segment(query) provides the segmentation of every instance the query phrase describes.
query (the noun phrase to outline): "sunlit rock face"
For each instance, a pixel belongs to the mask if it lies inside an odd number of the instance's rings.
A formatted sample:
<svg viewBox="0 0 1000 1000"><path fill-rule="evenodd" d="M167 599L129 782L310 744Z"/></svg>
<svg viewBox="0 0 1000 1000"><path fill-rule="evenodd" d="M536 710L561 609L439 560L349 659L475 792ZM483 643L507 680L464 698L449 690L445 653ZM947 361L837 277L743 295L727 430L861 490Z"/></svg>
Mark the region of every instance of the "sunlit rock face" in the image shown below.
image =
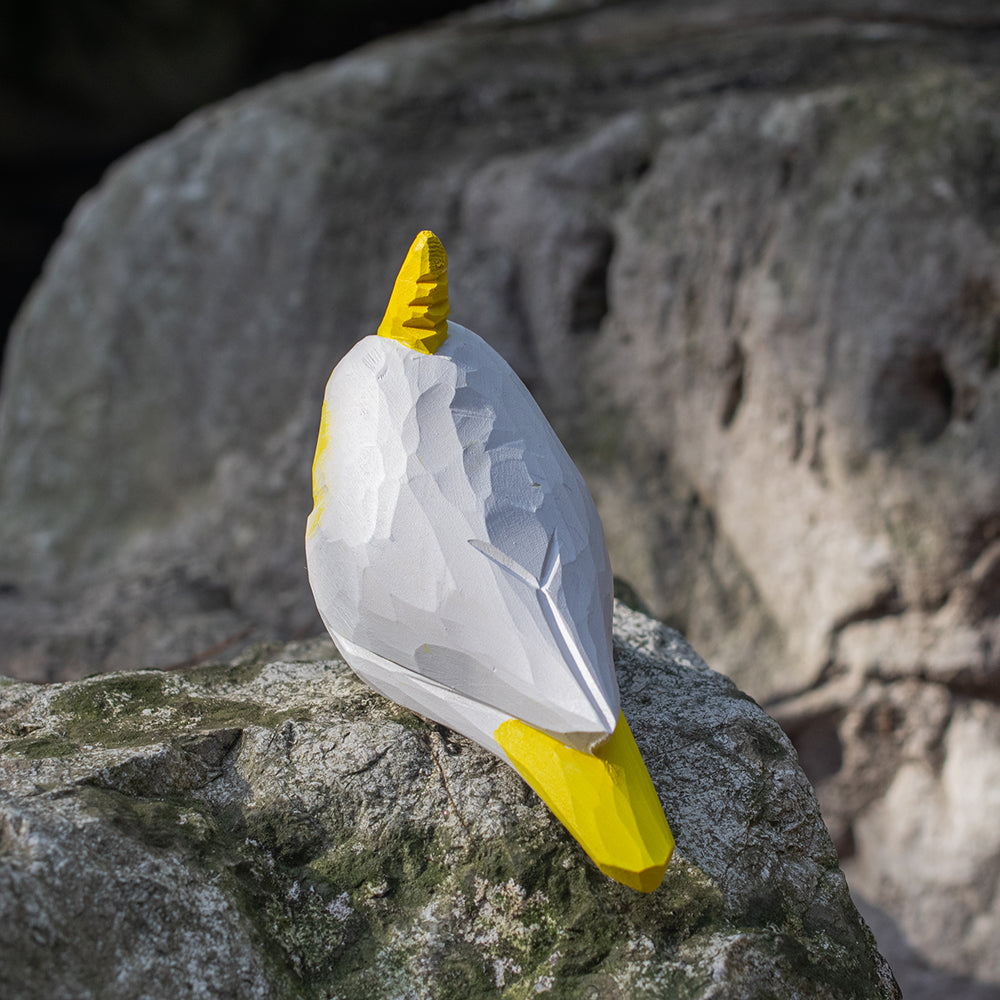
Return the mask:
<svg viewBox="0 0 1000 1000"><path fill-rule="evenodd" d="M196 998L390 997L481 999L504 994L722 997L899 1000L894 981L854 907L808 782L780 728L725 678L712 672L677 634L620 606L615 617L615 655L626 712L678 837L678 849L657 891L643 895L607 879L514 771L474 744L388 701L358 681L327 639L255 649L233 664L207 664L190 670L121 672L53 686L0 681L0 983L9 997Z"/></svg>
<svg viewBox="0 0 1000 1000"><path fill-rule="evenodd" d="M585 477L603 520L613 567L645 601L782 720L814 777L838 846L854 854L860 887L895 915L901 933L933 966L996 980L996 865L1000 844L992 801L963 783L970 742L982 741L974 787L989 787L998 686L1000 534L1000 316L997 163L1000 45L988 4L826 4L821 14L756 0L751 5L622 3L498 6L241 95L200 115L121 162L77 209L11 336L0 403L0 632L7 670L38 679L79 676L100 668L180 663L264 635L319 632L300 547L320 395L333 364L379 324L401 247L425 226L439 233L451 253L452 315L496 347L528 384ZM926 863L903 869L875 862L884 845L924 844ZM915 805L929 796L951 809L947 825ZM934 831L950 831L948 871L927 869L945 847ZM935 920L922 919L914 900L934 901Z"/></svg>

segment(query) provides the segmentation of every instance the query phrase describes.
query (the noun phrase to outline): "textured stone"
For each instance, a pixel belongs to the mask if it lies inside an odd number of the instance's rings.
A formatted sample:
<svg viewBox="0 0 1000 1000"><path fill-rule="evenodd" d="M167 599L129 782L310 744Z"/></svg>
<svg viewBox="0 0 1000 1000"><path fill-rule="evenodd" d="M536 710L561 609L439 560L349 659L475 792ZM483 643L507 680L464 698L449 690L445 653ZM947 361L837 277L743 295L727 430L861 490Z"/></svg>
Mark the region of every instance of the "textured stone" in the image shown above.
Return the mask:
<svg viewBox="0 0 1000 1000"><path fill-rule="evenodd" d="M23 1000L54 997L359 997L456 998L541 996L663 997L896 998L899 991L853 906L811 791L785 735L756 705L704 664L677 634L624 608L616 610L616 654L625 708L678 836L678 851L659 890L645 897L604 878L514 772L468 740L423 721L362 686L325 640L256 651L234 665L203 666L191 671L119 673L42 687L7 681L0 684L0 989Z"/></svg>
<svg viewBox="0 0 1000 1000"><path fill-rule="evenodd" d="M949 691L946 685L906 678L884 683L867 681L854 694L825 692L825 701L802 699L779 707L779 717L803 751L803 764L815 773L824 816L846 861L845 870L866 901L875 900L894 925L894 934L922 957L915 968L938 967L958 972L974 970L985 982L1000 983L995 931L1000 917L994 890L1000 875L1000 832L995 821L1000 803L1000 718L993 703ZM953 995L1000 996L1000 986L951 988ZM939 993L949 984L945 981L920 987L922 992Z"/></svg>
<svg viewBox="0 0 1000 1000"><path fill-rule="evenodd" d="M301 565L301 517L308 508L308 464L323 379L348 347L376 328L399 251L424 224L441 231L452 255L455 319L480 331L526 378L588 477L606 522L613 563L649 603L761 698L810 686L830 660L844 625L903 609L925 619L954 588L969 585L1000 524L997 464L984 461L997 427L996 194L989 165L998 134L994 34L967 30L975 3L922 23L923 5L827 17L756 3L757 31L728 26L725 4L566 9L564 20L504 7L368 50L205 111L120 164L77 211L13 334L3 395L0 563L13 667L33 677L72 663L119 665L187 657L248 627L287 634L316 627ZM42 626L39 605L59 599L58 627ZM174 623L190 616L196 624L182 650ZM987 579L972 630L996 596Z"/></svg>
<svg viewBox="0 0 1000 1000"><path fill-rule="evenodd" d="M0 407L0 637L7 671L35 679L196 659L221 643L317 631L300 548L319 398L332 365L379 321L400 251L418 230L431 225L450 248L454 320L469 324L515 364L584 472L603 518L613 564L651 607L774 711L794 736L836 836L868 895L952 974L995 976L995 948L973 944L998 937L991 800L958 792L945 720L972 705L983 738L1000 691L1000 466L995 459L1000 423L1000 38L995 5L987 2L777 3L503 4L278 82L203 112L118 165L77 210L11 337ZM914 781L951 803L947 831L983 835L963 876L868 862L880 843L945 845L922 828L939 820L876 807L906 767L893 801L918 806ZM905 902L922 894L938 908L933 942Z"/></svg>

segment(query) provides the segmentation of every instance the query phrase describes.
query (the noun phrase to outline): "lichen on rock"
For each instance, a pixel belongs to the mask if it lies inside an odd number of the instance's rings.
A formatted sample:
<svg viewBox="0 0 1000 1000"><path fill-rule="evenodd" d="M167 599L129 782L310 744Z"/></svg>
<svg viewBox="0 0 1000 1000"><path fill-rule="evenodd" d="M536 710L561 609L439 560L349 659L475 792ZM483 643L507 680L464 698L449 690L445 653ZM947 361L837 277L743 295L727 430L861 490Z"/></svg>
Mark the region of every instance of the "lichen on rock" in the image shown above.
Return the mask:
<svg viewBox="0 0 1000 1000"><path fill-rule="evenodd" d="M742 997L891 998L899 993L852 903L813 795L787 739L755 703L706 667L679 635L619 605L615 649L624 705L678 839L678 850L660 889L645 897L604 877L516 774L477 746L392 704L358 682L326 639L249 650L239 661L180 672L144 671L104 675L52 686L0 683L0 989L6 997L391 997L720 997Z"/></svg>

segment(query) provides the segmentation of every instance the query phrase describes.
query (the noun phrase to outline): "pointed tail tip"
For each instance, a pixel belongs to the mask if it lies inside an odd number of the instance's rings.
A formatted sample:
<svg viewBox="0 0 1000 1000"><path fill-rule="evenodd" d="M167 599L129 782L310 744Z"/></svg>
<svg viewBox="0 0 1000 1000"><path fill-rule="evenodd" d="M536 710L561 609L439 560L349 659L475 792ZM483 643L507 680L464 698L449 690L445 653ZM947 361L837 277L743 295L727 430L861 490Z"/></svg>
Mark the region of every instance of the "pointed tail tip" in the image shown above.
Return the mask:
<svg viewBox="0 0 1000 1000"><path fill-rule="evenodd" d="M378 329L378 335L394 340L420 353L433 354L447 338L447 318L450 312L447 273L447 254L439 238L429 230L423 230L414 239L399 271L383 318Z"/></svg>
<svg viewBox="0 0 1000 1000"><path fill-rule="evenodd" d="M672 854L672 844L669 852L663 863L657 863L641 870L633 870L595 862L602 873L622 884L636 891L648 894L656 890L661 884Z"/></svg>

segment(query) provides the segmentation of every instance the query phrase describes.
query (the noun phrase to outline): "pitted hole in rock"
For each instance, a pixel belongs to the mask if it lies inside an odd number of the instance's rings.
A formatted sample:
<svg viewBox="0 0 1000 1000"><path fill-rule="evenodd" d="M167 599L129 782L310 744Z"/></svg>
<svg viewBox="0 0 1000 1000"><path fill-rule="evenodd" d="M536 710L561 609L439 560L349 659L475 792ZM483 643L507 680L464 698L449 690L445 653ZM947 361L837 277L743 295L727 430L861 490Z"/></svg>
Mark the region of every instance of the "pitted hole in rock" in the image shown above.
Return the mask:
<svg viewBox="0 0 1000 1000"><path fill-rule="evenodd" d="M746 356L744 351L739 342L734 340L725 370L727 385L720 421L723 428L729 428L734 420L743 401L745 388Z"/></svg>
<svg viewBox="0 0 1000 1000"><path fill-rule="evenodd" d="M944 433L954 415L956 390L940 350L925 346L908 357L896 357L883 367L873 391L873 423L877 444L890 447L914 437L921 443L930 443Z"/></svg>
<svg viewBox="0 0 1000 1000"><path fill-rule="evenodd" d="M839 772L843 763L843 747L838 729L843 718L842 710L832 710L783 726L796 749L800 765L814 787Z"/></svg>
<svg viewBox="0 0 1000 1000"><path fill-rule="evenodd" d="M592 232L585 242L587 258L572 295L570 306L569 329L572 335L590 335L598 332L609 308L608 295L609 269L615 246L613 235L607 229Z"/></svg>

